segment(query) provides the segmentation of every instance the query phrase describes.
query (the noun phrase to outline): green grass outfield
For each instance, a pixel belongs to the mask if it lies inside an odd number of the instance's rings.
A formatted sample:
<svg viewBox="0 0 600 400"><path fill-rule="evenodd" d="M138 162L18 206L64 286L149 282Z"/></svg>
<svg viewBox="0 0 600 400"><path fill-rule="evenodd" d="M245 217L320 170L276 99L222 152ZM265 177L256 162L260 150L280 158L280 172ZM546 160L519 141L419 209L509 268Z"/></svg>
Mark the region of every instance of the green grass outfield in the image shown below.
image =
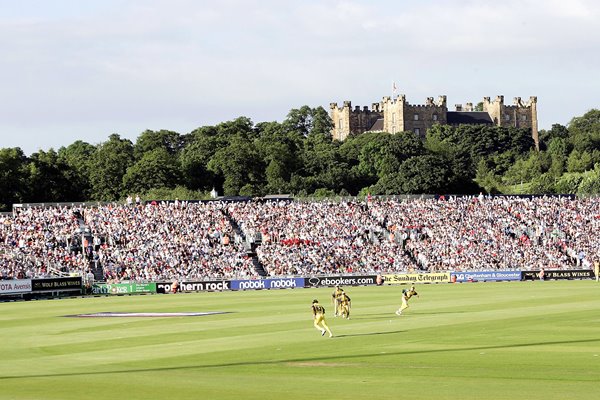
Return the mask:
<svg viewBox="0 0 600 400"><path fill-rule="evenodd" d="M420 298L411 299L410 307L401 317L395 316L402 286L346 288L353 301L352 320L333 318L329 301L332 288L86 298L0 303L0 399L312 399L600 399L600 285L592 281L566 281L558 282L520 282L417 285ZM69 318L64 315L109 311L114 312L184 312L223 311L229 314L195 317L147 318ZM322 337L312 325L310 303L316 297L327 307L328 321L336 337Z"/></svg>

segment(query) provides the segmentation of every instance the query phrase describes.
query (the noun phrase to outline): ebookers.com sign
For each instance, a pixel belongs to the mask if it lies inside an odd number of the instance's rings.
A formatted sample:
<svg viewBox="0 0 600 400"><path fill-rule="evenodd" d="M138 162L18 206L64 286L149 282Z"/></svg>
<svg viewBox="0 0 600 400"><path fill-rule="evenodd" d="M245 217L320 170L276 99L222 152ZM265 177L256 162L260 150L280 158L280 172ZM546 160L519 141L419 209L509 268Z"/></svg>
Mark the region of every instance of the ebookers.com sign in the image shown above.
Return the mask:
<svg viewBox="0 0 600 400"><path fill-rule="evenodd" d="M304 285L304 278L280 278L278 279L266 279L244 280L235 280L230 282L230 288L233 290L248 290L271 289L296 288L302 288Z"/></svg>
<svg viewBox="0 0 600 400"><path fill-rule="evenodd" d="M416 274L404 274L384 275L386 283L390 284L411 283L423 283L446 282L450 282L450 272L444 273L438 273Z"/></svg>
<svg viewBox="0 0 600 400"><path fill-rule="evenodd" d="M189 292L212 291L217 291L230 290L230 281L199 281L197 282L183 282L179 283L178 291ZM168 293L172 292L172 282L167 283L161 282L156 284L156 289L157 293Z"/></svg>
<svg viewBox="0 0 600 400"><path fill-rule="evenodd" d="M0 280L0 294L10 294L31 292L32 288L32 284L31 279L26 279L22 280Z"/></svg>
<svg viewBox="0 0 600 400"><path fill-rule="evenodd" d="M356 276L334 277L317 277L305 278L304 286L307 287L340 286L348 286L371 285L375 285L377 277L374 275L370 276Z"/></svg>

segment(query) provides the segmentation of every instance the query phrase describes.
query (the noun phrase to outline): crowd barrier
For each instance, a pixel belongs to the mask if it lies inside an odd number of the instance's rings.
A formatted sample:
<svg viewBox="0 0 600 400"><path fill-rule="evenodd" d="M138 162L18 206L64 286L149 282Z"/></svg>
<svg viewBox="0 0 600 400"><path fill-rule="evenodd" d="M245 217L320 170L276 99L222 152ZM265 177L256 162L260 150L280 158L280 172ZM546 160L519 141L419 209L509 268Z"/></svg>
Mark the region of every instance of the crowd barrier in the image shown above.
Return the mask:
<svg viewBox="0 0 600 400"><path fill-rule="evenodd" d="M594 271L587 269L575 270L546 270L542 272L538 270L508 271L491 271L422 273L367 275L327 276L276 278L233 280L188 281L178 283L174 290L174 282L126 283L99 283L86 286L80 277L45 278L35 279L0 280L0 298L5 300L16 298L28 299L80 295L122 295L185 292L196 292L262 290L343 286L358 286L427 283L457 283L510 281L595 279Z"/></svg>

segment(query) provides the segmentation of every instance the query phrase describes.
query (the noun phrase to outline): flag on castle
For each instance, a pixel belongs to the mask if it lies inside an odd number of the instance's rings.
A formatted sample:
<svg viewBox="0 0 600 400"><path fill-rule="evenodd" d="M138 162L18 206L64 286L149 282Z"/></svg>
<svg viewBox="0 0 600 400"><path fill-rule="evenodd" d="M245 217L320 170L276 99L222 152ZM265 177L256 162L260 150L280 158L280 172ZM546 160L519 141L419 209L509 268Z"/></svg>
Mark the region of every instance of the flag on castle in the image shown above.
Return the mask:
<svg viewBox="0 0 600 400"><path fill-rule="evenodd" d="M396 96L396 93L397 89L395 81L393 81L392 87L393 91L392 95L392 99L393 101Z"/></svg>

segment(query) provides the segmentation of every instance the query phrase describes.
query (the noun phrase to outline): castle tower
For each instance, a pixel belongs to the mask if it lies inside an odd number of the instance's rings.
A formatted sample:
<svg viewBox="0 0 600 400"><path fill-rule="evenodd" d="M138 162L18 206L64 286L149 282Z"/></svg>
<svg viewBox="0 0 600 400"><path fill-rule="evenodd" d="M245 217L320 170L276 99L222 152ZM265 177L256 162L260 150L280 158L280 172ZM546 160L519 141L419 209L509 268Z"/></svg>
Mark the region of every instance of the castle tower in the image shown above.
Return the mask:
<svg viewBox="0 0 600 400"><path fill-rule="evenodd" d="M489 97L484 97L483 104L483 110L487 111L495 125L505 127L530 128L532 136L534 140L536 148L539 148L538 126L537 117L537 97L531 96L528 103L523 102L520 97L515 97L513 101L513 105L504 105L504 96L499 95L492 103Z"/></svg>
<svg viewBox="0 0 600 400"><path fill-rule="evenodd" d="M384 131L394 134L403 131L412 132L421 137L425 137L427 129L436 124L447 124L447 111L446 96L440 96L436 104L433 97L427 97L425 105L415 105L411 104L406 101L405 95L400 95L396 100L392 100L389 96L384 97L382 102L384 121Z"/></svg>
<svg viewBox="0 0 600 400"><path fill-rule="evenodd" d="M342 108L338 107L338 103L330 103L330 116L333 122L334 126L332 133L332 137L334 140L338 140L342 141L346 139L350 133L350 115L351 101L345 101Z"/></svg>
<svg viewBox="0 0 600 400"><path fill-rule="evenodd" d="M353 111L351 101L344 101L342 108L338 107L337 103L330 103L330 116L334 124L332 131L332 139L343 141L350 135L360 134L370 130L378 119L383 118L379 109L379 104L373 104L371 111L366 105L362 109L357 105Z"/></svg>
<svg viewBox="0 0 600 400"><path fill-rule="evenodd" d="M403 94L394 99L389 96L383 97L381 104L382 104L383 116L383 131L393 134L404 131L404 108L406 103L405 96Z"/></svg>

